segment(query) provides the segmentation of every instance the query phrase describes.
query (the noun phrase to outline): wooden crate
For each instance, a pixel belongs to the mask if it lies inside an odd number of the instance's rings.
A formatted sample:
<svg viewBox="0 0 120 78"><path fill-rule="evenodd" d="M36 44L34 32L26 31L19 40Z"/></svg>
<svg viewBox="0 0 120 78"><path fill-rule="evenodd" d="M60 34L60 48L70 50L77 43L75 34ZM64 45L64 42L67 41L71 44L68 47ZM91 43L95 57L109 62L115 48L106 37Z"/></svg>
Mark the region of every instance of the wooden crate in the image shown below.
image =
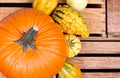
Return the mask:
<svg viewBox="0 0 120 78"><path fill-rule="evenodd" d="M108 26L109 24L108 29L108 37L111 38L111 37L114 38L119 38L120 40L120 0L115 0L114 2L111 0L110 0L106 3L108 3L107 9L108 7L107 11L108 11L107 17L108 15Z"/></svg>
<svg viewBox="0 0 120 78"><path fill-rule="evenodd" d="M82 71L83 75L83 78L119 78L120 76L119 70L120 70L120 49L119 50L120 44L120 39L113 34L116 34L117 32L117 36L119 36L120 28L119 26L120 24L118 20L120 19L120 13L119 15L120 7L120 0L89 0L89 3L87 7L82 13L89 28L91 33L90 37L84 39L80 37L78 38L81 40L82 44L82 49L80 53L75 57L70 59L78 65ZM19 9L27 7L27 8L31 8L33 0L0 0L0 20L1 20L6 16L15 11ZM65 4L65 0L59 0L59 3L64 4ZM0 73L0 78L4 78L3 77ZM114 21L112 20L113 18L114 20ZM117 10L116 7L116 6L117 6ZM116 4L118 5L114 5ZM115 15L116 14L118 15Z"/></svg>
<svg viewBox="0 0 120 78"><path fill-rule="evenodd" d="M105 21L106 23L105 18L105 12L106 14L105 9L105 0L89 0L89 3L87 7L82 13L87 24L90 30L91 34L90 36L93 37L106 37L106 30L105 27L106 29L105 25L106 25ZM9 14L19 9L23 8L27 6L31 7L33 5L27 3L32 3L32 0L0 0L1 3L5 3L1 5L4 6L2 7L0 7L0 20L2 19ZM61 3L65 4L65 0L59 0L59 3ZM5 6L12 6L10 7L4 7ZM16 3L17 5L14 4ZM26 6L25 4L26 2ZM5 4L6 3L8 4ZM17 7L18 6L20 7Z"/></svg>

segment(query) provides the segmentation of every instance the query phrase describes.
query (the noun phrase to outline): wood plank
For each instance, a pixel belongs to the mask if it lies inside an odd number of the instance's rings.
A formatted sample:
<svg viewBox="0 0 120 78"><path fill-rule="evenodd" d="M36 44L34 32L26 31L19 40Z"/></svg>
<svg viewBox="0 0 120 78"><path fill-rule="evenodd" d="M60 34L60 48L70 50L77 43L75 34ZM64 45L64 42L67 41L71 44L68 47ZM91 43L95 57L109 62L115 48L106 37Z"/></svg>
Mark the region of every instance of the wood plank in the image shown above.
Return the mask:
<svg viewBox="0 0 120 78"><path fill-rule="evenodd" d="M70 59L68 60L70 60L77 64L79 67L79 68L84 69L120 69L120 57L74 57Z"/></svg>
<svg viewBox="0 0 120 78"><path fill-rule="evenodd" d="M105 27L105 13L104 15L105 11L106 10L99 8L94 8L96 9L88 8L86 9L82 12L83 16L84 17L87 24L90 30L90 32L94 34L94 33L105 34L105 30L106 32ZM21 7L1 7L0 10L0 21L2 19L9 14L16 11L17 10L23 8Z"/></svg>
<svg viewBox="0 0 120 78"><path fill-rule="evenodd" d="M105 29L105 21L106 23L105 18L105 9L97 8L86 8L82 13L86 23L87 23L87 24L89 28L91 33L100 33L105 34L106 30Z"/></svg>
<svg viewBox="0 0 120 78"><path fill-rule="evenodd" d="M105 0L88 0L88 4L104 4ZM66 3L66 0L59 0L59 3Z"/></svg>
<svg viewBox="0 0 120 78"><path fill-rule="evenodd" d="M86 73L82 72L82 78L119 78L120 77L120 73L116 72L110 73L101 73L103 72L99 73L94 72L92 73ZM59 76L58 78L60 78Z"/></svg>
<svg viewBox="0 0 120 78"><path fill-rule="evenodd" d="M108 33L109 37L108 35L109 39L111 37L120 38L120 26L119 28L120 24L120 20L119 22L120 18L120 0L107 0L107 7L108 17L107 15L108 19Z"/></svg>
<svg viewBox="0 0 120 78"><path fill-rule="evenodd" d="M92 54L90 53L97 54L120 54L120 48L119 50L120 44L120 42L82 42L82 48L80 52L80 54L87 54L85 53Z"/></svg>
<svg viewBox="0 0 120 78"><path fill-rule="evenodd" d="M103 72L99 73L94 72L92 73L83 73L83 78L120 78L120 73L119 72L107 73L101 73Z"/></svg>
<svg viewBox="0 0 120 78"><path fill-rule="evenodd" d="M0 3L32 3L34 1L32 0L0 0ZM88 3L91 4L104 4L105 0L88 0ZM66 3L66 0L58 0L59 3Z"/></svg>

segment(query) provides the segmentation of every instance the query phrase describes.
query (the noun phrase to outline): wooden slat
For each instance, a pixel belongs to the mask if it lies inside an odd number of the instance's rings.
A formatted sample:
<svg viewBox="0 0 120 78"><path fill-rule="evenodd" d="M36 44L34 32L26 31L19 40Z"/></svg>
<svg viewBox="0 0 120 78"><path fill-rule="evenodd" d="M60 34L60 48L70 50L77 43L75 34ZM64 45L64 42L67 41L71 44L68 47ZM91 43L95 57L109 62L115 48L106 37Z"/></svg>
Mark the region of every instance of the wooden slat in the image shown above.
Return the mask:
<svg viewBox="0 0 120 78"><path fill-rule="evenodd" d="M82 74L82 78L119 78L120 77L120 73L116 73L118 72L115 73L116 72L111 73L101 73L103 72L99 73L94 72L92 73L84 73L84 71ZM59 76L58 78L60 78Z"/></svg>
<svg viewBox="0 0 120 78"><path fill-rule="evenodd" d="M88 4L104 4L105 0L88 0ZM67 1L65 0L59 0L59 3L65 3Z"/></svg>
<svg viewBox="0 0 120 78"><path fill-rule="evenodd" d="M72 59L68 59L70 60L77 64L81 69L120 69L120 57L73 57Z"/></svg>
<svg viewBox="0 0 120 78"><path fill-rule="evenodd" d="M82 48L80 54L87 54L85 53L91 54L89 53L98 54L120 54L120 48L119 50L120 44L120 42L82 42Z"/></svg>
<svg viewBox="0 0 120 78"><path fill-rule="evenodd" d="M108 12L107 10L108 14L108 33L109 37L111 37L120 38L120 0L107 0L107 3L108 7L107 8Z"/></svg>
<svg viewBox="0 0 120 78"><path fill-rule="evenodd" d="M0 3L29 3L33 2L33 0L0 0ZM104 4L104 0L88 0L89 4ZM67 1L65 0L58 0L60 4L61 3L65 3Z"/></svg>
<svg viewBox="0 0 120 78"><path fill-rule="evenodd" d="M104 4L105 2L105 0L88 0L88 3L91 4Z"/></svg>
<svg viewBox="0 0 120 78"><path fill-rule="evenodd" d="M110 73L98 73L94 72L92 73L83 73L83 78L120 78L120 73L116 73L118 72L114 73L116 72Z"/></svg>
<svg viewBox="0 0 120 78"><path fill-rule="evenodd" d="M94 8L86 8L82 13L86 23L87 23L87 24L89 28L91 33L98 33L105 34L105 30L106 32L105 27L105 21L106 23L105 18L105 9L97 8L92 9Z"/></svg>
<svg viewBox="0 0 120 78"><path fill-rule="evenodd" d="M96 8L94 9L88 8L86 9L82 12L84 19L85 17L85 22L86 22L90 30L90 32L94 34L94 33L98 33L104 35L105 33L105 13L104 15L105 11L104 9ZM19 9L20 9L22 8L14 7L1 7L0 10L0 21L2 19L9 14Z"/></svg>

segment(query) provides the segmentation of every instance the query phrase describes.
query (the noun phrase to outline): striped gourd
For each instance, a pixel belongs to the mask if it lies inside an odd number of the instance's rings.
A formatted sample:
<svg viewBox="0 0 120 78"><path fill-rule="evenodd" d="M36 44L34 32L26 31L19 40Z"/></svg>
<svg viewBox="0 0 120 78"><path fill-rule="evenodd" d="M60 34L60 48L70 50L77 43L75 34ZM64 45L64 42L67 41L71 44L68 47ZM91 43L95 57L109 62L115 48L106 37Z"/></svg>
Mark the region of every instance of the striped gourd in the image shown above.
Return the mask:
<svg viewBox="0 0 120 78"><path fill-rule="evenodd" d="M85 38L86 37L90 36L89 35L89 30L81 14L77 11L71 8L70 6L66 5L59 5L55 10L52 15L53 18L55 22L59 24L60 25L63 32L66 33L71 34L80 35Z"/></svg>
<svg viewBox="0 0 120 78"><path fill-rule="evenodd" d="M79 39L79 38L74 35L70 35L66 34L65 36L67 44L68 53L68 57L73 57L79 53L81 49L81 43Z"/></svg>
<svg viewBox="0 0 120 78"><path fill-rule="evenodd" d="M72 62L67 60L64 64L63 66L58 73L58 74L60 77L61 78L82 78L82 74L79 68L76 64Z"/></svg>

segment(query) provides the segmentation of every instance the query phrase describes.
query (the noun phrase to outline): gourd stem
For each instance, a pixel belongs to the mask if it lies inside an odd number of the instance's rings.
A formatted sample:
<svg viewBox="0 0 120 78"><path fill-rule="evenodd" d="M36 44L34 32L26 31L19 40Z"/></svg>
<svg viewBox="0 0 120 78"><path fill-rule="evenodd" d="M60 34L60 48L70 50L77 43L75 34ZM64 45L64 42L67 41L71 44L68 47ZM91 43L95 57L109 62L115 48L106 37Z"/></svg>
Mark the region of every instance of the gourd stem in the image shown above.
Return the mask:
<svg viewBox="0 0 120 78"><path fill-rule="evenodd" d="M32 27L25 33L23 37L16 41L18 43L23 47L23 51L26 52L28 48L33 48L31 49L36 50L35 44L34 46L35 40L34 39L38 32L38 27L36 26L34 26Z"/></svg>

